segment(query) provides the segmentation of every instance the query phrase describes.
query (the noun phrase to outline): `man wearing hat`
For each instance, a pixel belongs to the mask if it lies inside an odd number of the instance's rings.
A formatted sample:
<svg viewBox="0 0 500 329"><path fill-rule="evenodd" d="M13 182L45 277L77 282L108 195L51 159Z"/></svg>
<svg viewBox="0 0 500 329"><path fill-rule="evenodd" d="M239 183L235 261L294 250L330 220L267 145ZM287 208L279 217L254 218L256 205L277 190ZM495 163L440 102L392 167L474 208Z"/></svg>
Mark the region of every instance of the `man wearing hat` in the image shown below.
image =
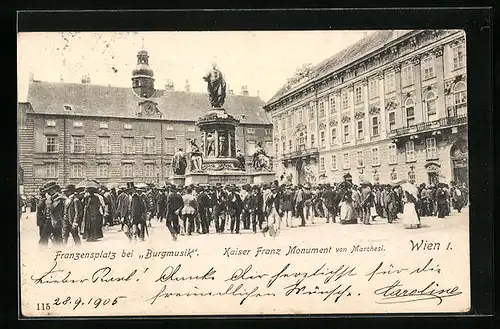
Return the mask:
<svg viewBox="0 0 500 329"><path fill-rule="evenodd" d="M303 187L300 183L297 188L297 190L294 196L294 201L293 201L295 209L295 212L296 216L301 218L301 222L300 226L303 227L306 225L304 211L305 199Z"/></svg>
<svg viewBox="0 0 500 329"><path fill-rule="evenodd" d="M361 198L362 218L363 224L368 225L370 225L371 213L371 209L373 205L374 207L374 196L372 191L371 184L368 182L363 181L360 185L361 185L361 192L360 190Z"/></svg>
<svg viewBox="0 0 500 329"><path fill-rule="evenodd" d="M175 186L171 186L169 194L167 198L167 208L166 225L172 237L173 241L177 241L177 236L180 232L179 220L179 216L182 208L184 204L182 196L178 193Z"/></svg>
<svg viewBox="0 0 500 329"><path fill-rule="evenodd" d="M117 206L116 211L117 217L119 220L121 224L121 229L123 232L124 228L124 227L127 223L127 218L129 209L129 205L130 197L128 193L130 190L131 186L129 182L126 187L120 187L121 193L120 192L117 198Z"/></svg>
<svg viewBox="0 0 500 329"><path fill-rule="evenodd" d="M66 197L64 208L64 212L62 224L62 235L63 243L67 244L70 232L76 245L80 244L81 242L79 235L79 228L82 222L83 216L81 201L75 196L76 190L75 185L70 184L65 187L62 191Z"/></svg>
<svg viewBox="0 0 500 329"><path fill-rule="evenodd" d="M65 198L59 191L60 188L56 182L50 182L44 185L43 190L46 194L45 207L45 221L42 229L42 233L39 242L42 245L47 245L49 237L53 234L53 241L56 245L62 243L62 223L63 219Z"/></svg>

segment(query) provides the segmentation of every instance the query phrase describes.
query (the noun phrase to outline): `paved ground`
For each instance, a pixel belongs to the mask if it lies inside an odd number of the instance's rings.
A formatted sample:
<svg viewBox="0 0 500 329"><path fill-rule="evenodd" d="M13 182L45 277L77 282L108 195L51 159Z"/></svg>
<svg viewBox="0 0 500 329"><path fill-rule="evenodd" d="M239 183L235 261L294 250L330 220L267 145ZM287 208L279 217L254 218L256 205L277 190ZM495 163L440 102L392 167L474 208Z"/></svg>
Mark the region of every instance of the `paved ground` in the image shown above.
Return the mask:
<svg viewBox="0 0 500 329"><path fill-rule="evenodd" d="M379 242L387 240L395 236L404 236L427 239L449 236L464 241L468 241L469 213L467 208L460 213L453 211L451 215L443 219L435 217L422 217L422 228L411 230L404 229L400 221L390 224L383 218L378 218L369 225L344 225L328 223L322 218L316 218L315 224L307 223L307 227L287 228L283 223L280 235L274 239L277 243L280 239L297 242L313 241L319 243L325 243L336 239L340 240L347 237L351 242ZM215 229L212 224L209 235L180 236L176 243L178 247L196 244L202 241L211 245L249 243L258 244L271 238L264 236L260 233L254 234L250 231L244 230L238 235L227 232L228 225L226 222L226 231L222 236L214 233ZM29 250L36 248L38 240L38 230L34 213L22 215L20 229L22 247L26 246ZM131 245L119 226L104 227L104 238L97 242L88 243L84 241L82 247L92 244L102 247L125 247ZM149 236L145 242L135 242L139 244L158 246L172 246L173 243L164 222L160 223L153 219L152 223L153 227L149 229ZM300 222L296 218L295 225ZM72 245L70 240L68 248Z"/></svg>

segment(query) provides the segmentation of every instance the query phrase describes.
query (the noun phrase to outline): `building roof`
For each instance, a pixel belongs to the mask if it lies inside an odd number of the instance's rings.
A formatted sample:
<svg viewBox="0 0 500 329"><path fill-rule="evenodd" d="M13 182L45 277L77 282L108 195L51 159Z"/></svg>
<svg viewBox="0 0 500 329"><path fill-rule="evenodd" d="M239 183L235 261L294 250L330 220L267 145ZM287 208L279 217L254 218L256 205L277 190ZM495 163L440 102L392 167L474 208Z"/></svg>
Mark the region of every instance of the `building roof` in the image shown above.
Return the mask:
<svg viewBox="0 0 500 329"><path fill-rule="evenodd" d="M45 82L35 81L30 83L27 100L35 113L83 116L95 116L125 118L137 118L136 113L139 107L139 103L146 99L137 96L131 88L75 83ZM195 121L210 110L208 95L204 93L158 90L156 95L148 99L158 104L157 108L161 111L163 119L178 121ZM238 95L227 95L224 106L227 112L244 124L271 124L262 107L264 103L259 97ZM64 106L70 106L71 110L66 110Z"/></svg>
<svg viewBox="0 0 500 329"><path fill-rule="evenodd" d="M373 52L384 48L390 42L401 37L406 34L412 32L412 30L380 30L372 33L350 46L342 50L316 65L312 67L311 76L317 78L339 70L361 58ZM287 92L300 88L288 88L286 83L267 103L268 104L272 103L284 96Z"/></svg>

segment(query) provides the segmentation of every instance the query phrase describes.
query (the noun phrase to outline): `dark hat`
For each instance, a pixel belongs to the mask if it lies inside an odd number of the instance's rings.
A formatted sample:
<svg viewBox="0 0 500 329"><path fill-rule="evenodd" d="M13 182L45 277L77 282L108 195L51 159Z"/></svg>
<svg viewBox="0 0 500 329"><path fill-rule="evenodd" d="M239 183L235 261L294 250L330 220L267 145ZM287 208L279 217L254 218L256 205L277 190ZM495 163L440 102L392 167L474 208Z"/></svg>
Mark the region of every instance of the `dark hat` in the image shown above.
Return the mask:
<svg viewBox="0 0 500 329"><path fill-rule="evenodd" d="M42 191L45 192L46 192L54 188L59 188L59 184L58 186L57 183L53 181L47 183L42 187Z"/></svg>
<svg viewBox="0 0 500 329"><path fill-rule="evenodd" d="M67 185L66 185L64 189L62 189L62 192L64 192L68 191L73 193L76 192L76 188L75 185L71 184Z"/></svg>

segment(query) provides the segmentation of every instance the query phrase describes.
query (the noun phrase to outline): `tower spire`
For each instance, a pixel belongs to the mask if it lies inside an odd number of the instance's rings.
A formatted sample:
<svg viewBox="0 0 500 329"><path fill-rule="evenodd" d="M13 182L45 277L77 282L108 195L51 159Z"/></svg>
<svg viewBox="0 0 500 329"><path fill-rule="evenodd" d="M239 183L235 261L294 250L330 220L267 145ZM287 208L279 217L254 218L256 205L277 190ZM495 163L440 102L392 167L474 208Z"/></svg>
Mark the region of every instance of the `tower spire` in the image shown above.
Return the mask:
<svg viewBox="0 0 500 329"><path fill-rule="evenodd" d="M145 50L144 47L144 36L142 36L142 46L141 50Z"/></svg>

